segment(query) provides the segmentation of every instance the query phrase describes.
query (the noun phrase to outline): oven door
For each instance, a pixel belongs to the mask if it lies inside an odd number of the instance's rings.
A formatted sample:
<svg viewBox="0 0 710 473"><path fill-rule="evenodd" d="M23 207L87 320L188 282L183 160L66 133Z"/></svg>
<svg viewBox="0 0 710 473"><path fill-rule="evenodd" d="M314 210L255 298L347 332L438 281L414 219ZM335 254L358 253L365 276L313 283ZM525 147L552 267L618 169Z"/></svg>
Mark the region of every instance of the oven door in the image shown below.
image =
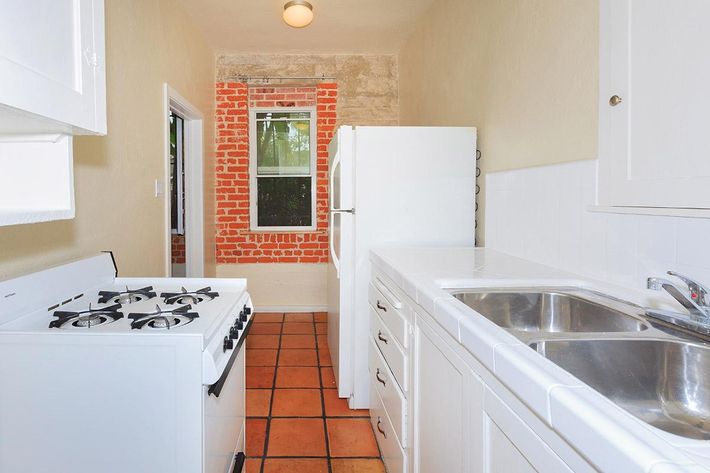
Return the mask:
<svg viewBox="0 0 710 473"><path fill-rule="evenodd" d="M235 467L240 466L243 461L243 455L236 456L244 451L245 437L245 359L246 353L245 346L240 346L238 351L233 361L225 370L225 374L216 385L202 387L203 391L203 473L230 473L241 470ZM214 390L219 384L219 391Z"/></svg>

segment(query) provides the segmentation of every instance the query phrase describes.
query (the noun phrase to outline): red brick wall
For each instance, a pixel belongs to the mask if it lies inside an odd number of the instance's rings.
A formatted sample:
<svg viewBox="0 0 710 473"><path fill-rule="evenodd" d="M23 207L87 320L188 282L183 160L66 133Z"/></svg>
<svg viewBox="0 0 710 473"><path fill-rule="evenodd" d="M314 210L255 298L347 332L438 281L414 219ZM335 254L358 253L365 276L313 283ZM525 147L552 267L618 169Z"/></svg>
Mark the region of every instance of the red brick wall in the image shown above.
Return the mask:
<svg viewBox="0 0 710 473"><path fill-rule="evenodd" d="M336 121L337 83L325 83L312 87L272 87L262 86L249 88L246 84L231 82L217 82L216 87L216 161L216 194L217 216L216 255L217 263L323 263L328 261L328 157L327 146L334 133ZM249 191L249 107L294 107L315 105L317 110L316 217L316 230L300 232L256 232L250 230Z"/></svg>
<svg viewBox="0 0 710 473"><path fill-rule="evenodd" d="M185 239L184 235L171 234L171 259L172 263L177 264L185 264L185 260L186 256L185 251Z"/></svg>

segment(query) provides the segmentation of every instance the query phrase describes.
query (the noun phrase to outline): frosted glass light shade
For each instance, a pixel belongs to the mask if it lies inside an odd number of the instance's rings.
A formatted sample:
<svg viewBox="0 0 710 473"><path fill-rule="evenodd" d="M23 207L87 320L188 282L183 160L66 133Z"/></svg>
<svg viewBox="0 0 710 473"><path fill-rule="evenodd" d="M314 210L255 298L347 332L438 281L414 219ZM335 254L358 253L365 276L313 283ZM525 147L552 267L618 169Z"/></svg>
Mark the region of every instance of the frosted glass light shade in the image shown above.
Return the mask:
<svg viewBox="0 0 710 473"><path fill-rule="evenodd" d="M283 20L290 26L297 28L301 28L309 25L312 21L314 16L313 13L313 8L311 4L304 0L291 0L284 5Z"/></svg>

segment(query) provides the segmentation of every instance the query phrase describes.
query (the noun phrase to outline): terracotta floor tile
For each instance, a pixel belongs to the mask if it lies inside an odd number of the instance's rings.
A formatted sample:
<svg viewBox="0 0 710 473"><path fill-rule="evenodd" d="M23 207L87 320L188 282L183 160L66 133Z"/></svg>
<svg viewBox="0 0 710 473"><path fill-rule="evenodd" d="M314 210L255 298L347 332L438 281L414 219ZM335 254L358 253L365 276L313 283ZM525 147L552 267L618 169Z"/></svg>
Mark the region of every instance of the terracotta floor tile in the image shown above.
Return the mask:
<svg viewBox="0 0 710 473"><path fill-rule="evenodd" d="M328 328L326 323L316 323L316 333L319 334L327 334L327 328Z"/></svg>
<svg viewBox="0 0 710 473"><path fill-rule="evenodd" d="M322 335L317 335L318 348L321 349L329 349L327 337L327 335L326 335L320 334Z"/></svg>
<svg viewBox="0 0 710 473"><path fill-rule="evenodd" d="M328 321L327 316L327 312L315 312L314 315L314 320L317 322L322 322L327 323Z"/></svg>
<svg viewBox="0 0 710 473"><path fill-rule="evenodd" d="M245 453L249 456L259 456L263 455L267 421L266 419L248 418L246 421L246 442Z"/></svg>
<svg viewBox="0 0 710 473"><path fill-rule="evenodd" d="M283 334L314 334L314 324L309 322L287 322L283 324Z"/></svg>
<svg viewBox="0 0 710 473"><path fill-rule="evenodd" d="M249 334L247 337L247 343L246 341L247 348L259 348L274 349L278 348L279 344L279 335L255 335Z"/></svg>
<svg viewBox="0 0 710 473"><path fill-rule="evenodd" d="M314 367L279 367L277 372L276 385L277 388L320 388L320 382L318 374L318 368Z"/></svg>
<svg viewBox="0 0 710 473"><path fill-rule="evenodd" d="M279 366L318 366L317 354L316 350L306 349L282 349L280 352L278 362Z"/></svg>
<svg viewBox="0 0 710 473"><path fill-rule="evenodd" d="M327 349L319 349L318 351L319 357L319 361L321 366L332 366L332 361L330 353L331 352Z"/></svg>
<svg viewBox="0 0 710 473"><path fill-rule="evenodd" d="M256 335L265 335L280 334L281 330L282 324L278 323L254 323L250 329L249 336Z"/></svg>
<svg viewBox="0 0 710 473"><path fill-rule="evenodd" d="M283 348L296 348L315 349L315 337L312 335L282 335L281 346ZM249 340L250 336L246 339Z"/></svg>
<svg viewBox="0 0 710 473"><path fill-rule="evenodd" d="M330 457L379 457L379 452L369 419L345 419L327 418L327 422L330 452Z"/></svg>
<svg viewBox="0 0 710 473"><path fill-rule="evenodd" d="M274 389L274 398L272 412L272 416L277 417L318 417L322 416L321 394L319 389Z"/></svg>
<svg viewBox="0 0 710 473"><path fill-rule="evenodd" d="M255 313L254 323L275 322L283 322L284 313Z"/></svg>
<svg viewBox="0 0 710 473"><path fill-rule="evenodd" d="M323 389L324 400L326 416L331 417L346 417L369 416L369 410L363 409L353 410L349 408L347 400L343 398L339 398L336 389Z"/></svg>
<svg viewBox="0 0 710 473"><path fill-rule="evenodd" d="M271 388L273 385L273 378L276 367L246 367L246 388Z"/></svg>
<svg viewBox="0 0 710 473"><path fill-rule="evenodd" d="M293 456L298 457L309 456L326 456L325 438L323 420L319 418L313 419L284 419L276 418L271 420L267 455L272 456Z"/></svg>
<svg viewBox="0 0 710 473"><path fill-rule="evenodd" d="M246 349L246 366L275 366L276 362L277 350L273 349Z"/></svg>
<svg viewBox="0 0 710 473"><path fill-rule="evenodd" d="M285 313L285 322L313 322L313 313Z"/></svg>
<svg viewBox="0 0 710 473"><path fill-rule="evenodd" d="M246 389L246 415L249 417L266 417L269 415L271 395L271 389Z"/></svg>
<svg viewBox="0 0 710 473"><path fill-rule="evenodd" d="M331 459L332 473L385 473L385 468L382 460L378 459Z"/></svg>
<svg viewBox="0 0 710 473"><path fill-rule="evenodd" d="M247 458L245 462L245 469L244 473L261 473L261 466L262 460L259 458Z"/></svg>
<svg viewBox="0 0 710 473"><path fill-rule="evenodd" d="M333 369L330 367L321 367L321 373L323 388L335 388L337 387Z"/></svg>
<svg viewBox="0 0 710 473"><path fill-rule="evenodd" d="M289 458L283 459L267 458L265 464L264 473L328 473L328 463L327 459L307 459Z"/></svg>

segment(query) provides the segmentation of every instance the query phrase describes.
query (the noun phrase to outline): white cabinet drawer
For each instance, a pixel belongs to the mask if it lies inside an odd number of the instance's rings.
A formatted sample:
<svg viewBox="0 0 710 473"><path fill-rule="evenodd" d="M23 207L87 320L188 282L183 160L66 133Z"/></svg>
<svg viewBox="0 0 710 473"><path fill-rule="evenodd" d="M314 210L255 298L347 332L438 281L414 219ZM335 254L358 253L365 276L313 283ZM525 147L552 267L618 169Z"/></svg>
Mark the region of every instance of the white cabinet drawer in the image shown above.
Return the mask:
<svg viewBox="0 0 710 473"><path fill-rule="evenodd" d="M371 410L370 408L371 421L376 438L388 473L405 473L407 470L407 457L396 436L390 420L386 412L382 401L374 385L371 385L370 392Z"/></svg>
<svg viewBox="0 0 710 473"><path fill-rule="evenodd" d="M385 326L380 318L374 310L370 307L370 329L372 338L377 346L380 350L384 359L403 391L407 391L408 387L408 383L406 366L407 366L405 353L399 345L391 333Z"/></svg>
<svg viewBox="0 0 710 473"><path fill-rule="evenodd" d="M370 383L375 386L385 409L392 423L393 428L402 446L407 447L406 428L406 400L404 395L395 381L380 352L372 341L369 345L369 369L371 377Z"/></svg>
<svg viewBox="0 0 710 473"><path fill-rule="evenodd" d="M376 311L385 325L396 339L405 348L409 346L408 333L408 323L402 312L405 308L403 302L393 293L376 277L369 286L369 301L374 310Z"/></svg>

